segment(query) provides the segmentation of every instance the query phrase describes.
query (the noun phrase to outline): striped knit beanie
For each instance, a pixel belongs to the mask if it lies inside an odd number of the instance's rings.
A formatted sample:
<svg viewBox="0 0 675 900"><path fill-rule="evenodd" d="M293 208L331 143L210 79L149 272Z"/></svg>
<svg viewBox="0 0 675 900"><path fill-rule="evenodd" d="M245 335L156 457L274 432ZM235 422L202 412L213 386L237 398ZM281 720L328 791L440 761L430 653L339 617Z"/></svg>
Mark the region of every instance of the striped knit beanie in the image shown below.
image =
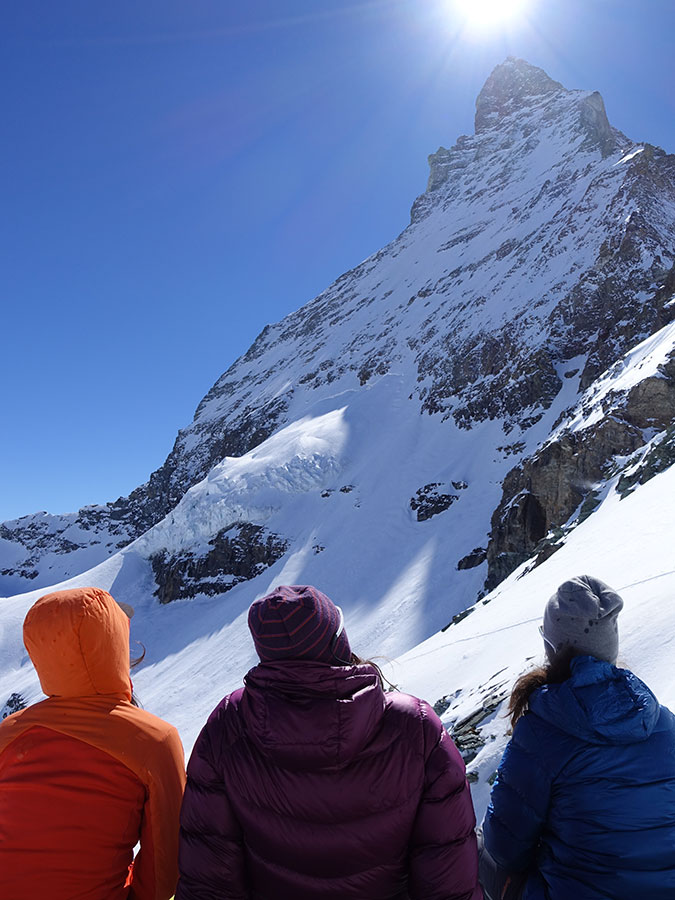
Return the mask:
<svg viewBox="0 0 675 900"><path fill-rule="evenodd" d="M255 601L249 610L248 623L258 655L262 662L288 659L319 661L334 665L345 665L350 663L351 650L342 622L342 613L327 596L311 586L279 586L271 593Z"/></svg>

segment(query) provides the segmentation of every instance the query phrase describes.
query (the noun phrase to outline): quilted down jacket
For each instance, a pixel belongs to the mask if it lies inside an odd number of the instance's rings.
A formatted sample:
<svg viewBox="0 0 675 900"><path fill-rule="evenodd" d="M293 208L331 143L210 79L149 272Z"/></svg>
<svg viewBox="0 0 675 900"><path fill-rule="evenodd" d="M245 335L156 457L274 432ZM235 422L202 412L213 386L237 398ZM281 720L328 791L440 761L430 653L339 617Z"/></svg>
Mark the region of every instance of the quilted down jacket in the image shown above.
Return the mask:
<svg viewBox="0 0 675 900"><path fill-rule="evenodd" d="M340 667L318 662L285 660L257 665L245 678L245 687L226 697L213 712L196 743L188 768L188 782L181 815L178 900L401 900L477 900L483 896L478 886L474 812L461 757L429 704L408 695L382 692L375 669L368 665Z"/></svg>
<svg viewBox="0 0 675 900"><path fill-rule="evenodd" d="M164 721L132 705L129 672L129 619L107 592L93 587L48 594L31 607L24 624L24 640L48 699L13 714L0 723L0 898L7 900L167 900L172 896L177 880L178 818L184 782L183 750L176 730ZM132 867L134 846L140 841L141 848Z"/></svg>
<svg viewBox="0 0 675 900"><path fill-rule="evenodd" d="M530 698L530 710L519 720L500 764L484 826L485 846L498 864L510 871L531 871L523 895L524 900L597 900L609 898L616 900L671 900L675 895L675 718L634 674L588 656L572 659L572 675L567 681L537 689Z"/></svg>

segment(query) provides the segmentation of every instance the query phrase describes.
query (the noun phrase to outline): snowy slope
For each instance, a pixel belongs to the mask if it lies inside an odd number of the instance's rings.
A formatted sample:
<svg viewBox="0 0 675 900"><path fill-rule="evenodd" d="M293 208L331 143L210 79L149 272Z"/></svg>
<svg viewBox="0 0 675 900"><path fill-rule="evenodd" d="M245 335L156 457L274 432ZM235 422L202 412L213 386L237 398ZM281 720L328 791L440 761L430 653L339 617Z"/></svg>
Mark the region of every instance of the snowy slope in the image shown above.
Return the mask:
<svg viewBox="0 0 675 900"><path fill-rule="evenodd" d="M575 574L591 573L607 581L623 594L626 604L620 618L621 662L634 670L653 688L662 701L675 709L675 687L671 675L675 628L673 535L675 531L675 467L671 467L622 500L611 485L600 508L573 532L565 546L547 562L520 578L518 571L483 600L468 617L423 642L386 666L387 673L401 688L435 702L447 696L453 701L441 717L449 728L474 714L494 697L505 694L515 677L544 655L538 630L544 603L560 582ZM207 715L223 694L240 684L242 676L256 660L244 621L251 596L249 584L232 589L225 610L219 599L180 602L163 609L139 594L131 635L148 647L148 661L134 677L135 687L146 707L178 725L188 751ZM3 669L0 679L0 698L19 691L29 703L40 696L36 678L20 642L20 622L38 592L4 600L0 647ZM507 738L502 705L477 726L485 744L467 769L479 777L472 786L477 812L482 816L489 793L488 779L495 770ZM124 594L125 579L137 583L151 580L151 571L129 550L70 584L96 583ZM386 649L387 639L369 628L370 612L343 593L333 595L344 604L352 645L372 655ZM406 592L413 594L424 581L428 561L419 553L394 589L388 608L391 619L399 616ZM267 573L258 586L258 594L277 581L294 581L281 571L276 578Z"/></svg>
<svg viewBox="0 0 675 900"><path fill-rule="evenodd" d="M647 669L629 659L658 691L667 692L664 644L670 629L667 595L673 588L671 559L675 446L675 160L647 144L635 144L609 126L599 94L566 90L526 63L510 60L492 74L478 100L475 133L432 155L429 188L413 207L411 224L398 238L296 312L268 328L207 394L161 470L128 498L61 517L37 514L0 526L0 668L0 708L13 692L31 702L40 690L19 638L24 612L49 587L95 584L137 608L131 635L148 649L146 659L134 678L144 705L177 724L189 749L208 712L255 661L245 618L251 601L279 583L314 583L343 607L352 644L360 654L396 657L393 680L439 705L466 753L481 750L469 765L480 807L504 740L505 723L492 709L540 645L534 622L558 581L585 571L626 590L625 652L650 661ZM508 578L477 602L489 574Z"/></svg>
<svg viewBox="0 0 675 900"><path fill-rule="evenodd" d="M520 569L475 607L475 612L445 632L437 634L398 659L391 667L392 675L403 688L435 702L446 695L454 700L441 718L449 728L470 716L495 694L506 693L515 678L530 665L544 661L543 645L538 630L546 601L561 582L574 575L592 574L607 582L623 596L626 605L619 618L620 648L619 664L634 670L655 692L661 701L675 710L675 684L672 678L672 662L675 638L675 557L672 550L675 531L675 467L671 467L623 500L611 489L599 510L574 532L564 547L546 563L519 579ZM489 794L488 780L496 768L507 740L504 702L478 726L486 743L467 770L479 773L473 788L476 810L483 814Z"/></svg>
<svg viewBox="0 0 675 900"><path fill-rule="evenodd" d="M352 645L363 654L393 656L427 632L435 608L421 601L432 591L445 598L448 570L441 555L450 549L439 530L416 537L417 525L392 504L386 524L379 524L383 501L377 494L377 459L366 473L376 499L334 489L356 473L349 450L358 458L358 439L392 414L384 402L393 380L390 376L381 380L381 389L359 394L360 407L346 396L340 409L311 417L284 430L241 459L226 460L188 494L167 522L92 570L59 586L96 583L136 606L131 637L147 646L147 661L135 676L136 688L146 707L176 723L188 749L210 710L225 692L237 686L255 658L245 621L250 601L277 583L314 581L343 605ZM591 573L605 580L623 593L627 604L621 618L621 658L653 687L666 703L675 704L670 665L675 628L673 534L675 530L675 466L671 466L622 499L616 489L619 473L605 484L600 508L567 536L564 546L551 559L531 570L526 564L471 609L471 614L386 665L387 674L401 687L434 703L446 697L451 701L442 718L450 729L504 695L515 677L543 653L537 627L545 601L561 581L575 574ZM152 597L153 575L146 556L151 538L166 546L166 534L183 534L191 545L213 527L204 516L263 514L272 525L286 494L294 496L294 524L301 549L221 597L201 597L160 607ZM39 697L39 686L19 638L24 614L41 590L4 600L0 642L0 699L18 691L29 702ZM500 707L477 725L485 745L467 767L478 779L473 788L478 809L483 810L489 790L488 784L506 740L506 724ZM604 380L621 386L649 376L675 335L672 327L629 353ZM344 558L311 549L358 517L362 524ZM479 472L491 464L475 442L464 449ZM402 546L401 533L411 542L404 561L385 552L388 539ZM443 454L443 444L434 448L433 419L423 419L430 431L418 436L430 453ZM402 457L408 456L413 438L403 422L395 442ZM373 587L383 581L389 587L373 605ZM382 472L383 496L395 488ZM459 430L458 437L470 442L473 433ZM349 566L352 558L364 561L362 567Z"/></svg>
<svg viewBox="0 0 675 900"><path fill-rule="evenodd" d="M429 188L414 204L411 225L386 247L340 278L319 296L278 323L266 327L247 353L231 366L199 404L192 424L180 432L165 465L130 496L103 507L87 507L70 517L31 516L0 526L0 590L4 593L51 584L100 561L162 520L186 493L226 457L246 455L280 429L341 407L344 398L377 390L385 409L396 410L383 426L389 437L374 432L359 444L365 457L395 458L399 416L426 434L425 417L432 416L436 445L446 445L444 466L418 442L417 477L404 504L424 485L460 479L467 445L456 430L484 429L485 457L501 456L512 464L535 449L553 420L540 418L572 390L564 377L577 368L576 390L585 388L627 349L675 316L657 295L675 260L675 169L673 158L648 145L634 143L609 125L598 93L567 90L524 62L510 59L494 71L478 99L475 135L459 137L452 148L432 154ZM471 478L462 505L480 511L482 526L473 528L458 556L485 544L495 500L492 480L502 478L500 465L484 479ZM459 606L474 587L451 587ZM391 380L387 388L377 385L386 375Z"/></svg>

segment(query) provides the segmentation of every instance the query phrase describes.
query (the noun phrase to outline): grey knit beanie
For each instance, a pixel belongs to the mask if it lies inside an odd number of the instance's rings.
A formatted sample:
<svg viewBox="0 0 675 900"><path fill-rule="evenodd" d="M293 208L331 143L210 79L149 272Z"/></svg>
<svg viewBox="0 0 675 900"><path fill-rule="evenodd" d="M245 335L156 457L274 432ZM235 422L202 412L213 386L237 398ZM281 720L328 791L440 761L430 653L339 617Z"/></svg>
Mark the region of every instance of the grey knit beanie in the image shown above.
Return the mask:
<svg viewBox="0 0 675 900"><path fill-rule="evenodd" d="M618 638L617 617L624 604L622 598L604 582L591 576L583 575L571 579L563 583L549 600L545 609L542 629L547 655L550 661L563 647L569 646L582 655L588 655L615 664L618 656Z"/></svg>

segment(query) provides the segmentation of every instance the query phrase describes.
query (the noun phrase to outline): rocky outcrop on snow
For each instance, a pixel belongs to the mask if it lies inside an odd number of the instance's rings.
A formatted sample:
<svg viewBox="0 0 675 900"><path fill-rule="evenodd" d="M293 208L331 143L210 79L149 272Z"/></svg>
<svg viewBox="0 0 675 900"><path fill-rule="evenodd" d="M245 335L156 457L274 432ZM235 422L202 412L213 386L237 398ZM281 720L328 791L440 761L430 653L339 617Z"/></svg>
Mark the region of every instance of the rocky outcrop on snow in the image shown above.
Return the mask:
<svg viewBox="0 0 675 900"><path fill-rule="evenodd" d="M252 577L287 548L304 559L305 544L323 562L354 529L369 501L381 515L436 535L459 586L451 591L457 611L482 577L492 586L550 539L551 530L565 526L608 475L616 461L647 447L672 422L670 369L638 370L626 356L652 336L664 334L675 315L675 158L648 144L636 144L611 126L598 92L568 90L525 61L510 58L492 72L476 102L475 133L431 155L428 189L413 204L410 225L386 247L345 274L309 303L262 331L250 349L227 370L198 405L193 422L180 431L165 464L128 497L65 517L33 517L4 525L0 534L0 572L9 586L49 584L131 546L152 562L161 601L226 590L233 580ZM340 429L347 449L332 456L325 446L311 459L294 445L299 468L275 468L271 480L261 477L254 456L280 435L342 409L349 411ZM235 467L211 480L221 463L246 457L249 477L273 491L248 504ZM387 481L377 491L363 480L363 467L374 454L383 462L371 477ZM360 419L354 410L377 394L382 417L371 429L374 406ZM307 534L307 511L296 515L293 498L301 495L317 526ZM391 537L392 554L405 551L417 537ZM358 482L358 499L340 488ZM332 530L337 515L345 517L338 536ZM618 364L635 375L631 384L624 379Z"/></svg>
<svg viewBox="0 0 675 900"><path fill-rule="evenodd" d="M529 65L524 65L514 57L509 57L503 65L496 68L490 75L477 98L474 124L476 134L493 129L497 123L509 117L555 93L568 93L563 86L549 77L542 69Z"/></svg>
<svg viewBox="0 0 675 900"><path fill-rule="evenodd" d="M627 423L610 418L583 431L566 433L511 470L503 482L503 497L492 518L491 538L487 550L488 572L485 588L492 589L539 549L540 544L553 528L563 525L580 506L596 485L606 477L608 464L618 454L628 455L643 443L639 429Z"/></svg>
<svg viewBox="0 0 675 900"><path fill-rule="evenodd" d="M210 548L201 555L187 550L173 555L161 550L150 557L157 585L156 595L162 604L193 597L198 593L210 596L225 593L242 581L251 579L284 555L288 547L288 543L276 535L265 532L263 526L246 523L234 523L216 534L208 543Z"/></svg>
<svg viewBox="0 0 675 900"><path fill-rule="evenodd" d="M439 482L430 483L417 490L415 496L410 499L410 508L415 512L417 521L421 522L429 519L450 508L453 503L459 499L459 495L456 491L465 490L468 486L464 481L454 481L447 485Z"/></svg>
<svg viewBox="0 0 675 900"><path fill-rule="evenodd" d="M672 432L675 419L675 324L668 324L610 368L582 397L578 405L548 441L532 456L522 461L508 473L503 483L503 497L492 517L491 536L487 551L488 569L486 588L493 588L532 555L543 553L542 561L561 545L545 538L567 524L572 516L594 500L599 486L616 472L616 458L629 457L628 472L621 476L617 488L622 494L666 468L672 461ZM636 463L633 455L642 447L647 448ZM675 318L663 304L663 317Z"/></svg>
<svg viewBox="0 0 675 900"><path fill-rule="evenodd" d="M22 709L26 708L27 704L24 698L18 693L14 692L9 697L4 705L0 710L0 718L4 719L8 716Z"/></svg>
<svg viewBox="0 0 675 900"><path fill-rule="evenodd" d="M130 542L142 529L141 518L134 522L127 516L119 516L113 504L105 506L88 506L73 514L56 516L43 512L0 524L0 542L5 542L5 553L0 553L0 577L7 579L7 584L14 585L18 591L21 580L36 586L54 583L64 576L85 569L116 552Z"/></svg>
<svg viewBox="0 0 675 900"><path fill-rule="evenodd" d="M622 474L616 486L616 490L623 498L633 492L638 486L646 483L675 464L675 425L670 425L657 440L651 442L646 451L632 466L626 467L626 471Z"/></svg>

